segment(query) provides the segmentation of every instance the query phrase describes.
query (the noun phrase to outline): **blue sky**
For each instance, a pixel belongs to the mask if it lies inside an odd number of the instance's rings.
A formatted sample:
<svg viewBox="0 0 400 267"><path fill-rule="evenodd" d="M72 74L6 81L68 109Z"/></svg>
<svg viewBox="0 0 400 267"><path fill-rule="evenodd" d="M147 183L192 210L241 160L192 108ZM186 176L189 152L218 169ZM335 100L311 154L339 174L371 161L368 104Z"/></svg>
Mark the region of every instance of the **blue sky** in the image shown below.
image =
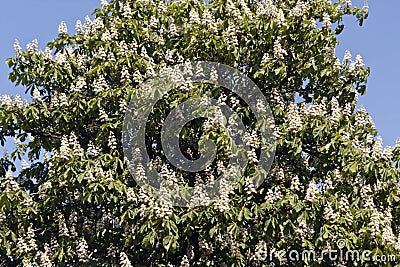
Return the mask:
<svg viewBox="0 0 400 267"><path fill-rule="evenodd" d="M354 18L347 19L345 30L339 37L340 45L336 51L339 58L343 57L345 49L349 49L354 57L358 54L362 55L366 64L371 67L371 75L369 79L366 95L360 98L360 104L364 105L372 117L386 145L394 145L396 139L400 134L400 101L400 86L398 82L400 75L400 25L398 21L398 10L400 10L400 0L371 0L370 5L370 15L363 27L359 27ZM2 13L0 17L0 94L23 94L23 89L14 87L7 79L9 71L4 59L14 56L13 44L15 39L19 40L23 48L34 39L38 39L41 49L57 35L57 29L60 21L66 21L70 33L74 32L75 21L79 19L84 20L85 15L90 15L94 9L100 6L100 0L14 0L2 2ZM354 5L363 6L363 0L353 0Z"/></svg>

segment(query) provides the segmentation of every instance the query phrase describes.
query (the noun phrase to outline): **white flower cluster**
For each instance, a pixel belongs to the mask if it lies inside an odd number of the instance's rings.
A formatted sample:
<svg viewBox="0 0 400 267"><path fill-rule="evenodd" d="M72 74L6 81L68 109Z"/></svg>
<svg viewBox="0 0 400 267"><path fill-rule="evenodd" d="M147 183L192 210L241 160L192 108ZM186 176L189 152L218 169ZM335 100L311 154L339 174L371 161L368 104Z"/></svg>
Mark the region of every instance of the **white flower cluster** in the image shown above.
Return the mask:
<svg viewBox="0 0 400 267"><path fill-rule="evenodd" d="M23 158L21 165L21 169L24 170L28 169L30 166L26 160L24 159Z"/></svg>
<svg viewBox="0 0 400 267"><path fill-rule="evenodd" d="M335 97L331 99L331 108L332 112L330 118L330 119L334 124L338 123L342 116L342 111L339 105L339 103Z"/></svg>
<svg viewBox="0 0 400 267"><path fill-rule="evenodd" d="M312 230L308 224L304 221L300 221L297 228L295 229L296 235L300 237L301 239L305 239L311 232L312 234Z"/></svg>
<svg viewBox="0 0 400 267"><path fill-rule="evenodd" d="M2 192L8 192L17 191L20 189L19 184L15 181L11 171L7 171L4 177L0 181L1 182L0 184L3 189L4 187L4 191Z"/></svg>
<svg viewBox="0 0 400 267"><path fill-rule="evenodd" d="M81 157L83 155L84 151L79 142L74 132L70 132L72 133L68 136L70 137L64 136L62 137L61 141L61 145L59 151L54 153L53 157L57 158L58 157L66 159L68 159L73 156L77 157Z"/></svg>
<svg viewBox="0 0 400 267"><path fill-rule="evenodd" d="M58 224L59 232L58 230L59 236L69 237L69 231L66 224L64 216L60 213L59 215L58 213Z"/></svg>
<svg viewBox="0 0 400 267"><path fill-rule="evenodd" d="M287 115L288 117L288 126L287 130L290 132L295 133L301 131L303 123L302 122L300 114L298 108L292 102L290 105L289 103Z"/></svg>
<svg viewBox="0 0 400 267"><path fill-rule="evenodd" d="M7 218L6 214L5 213L1 208L0 211L0 224L4 224L2 223L5 222Z"/></svg>
<svg viewBox="0 0 400 267"><path fill-rule="evenodd" d="M302 17L304 14L307 8L307 3L306 3L302 1L298 1L295 6L290 12L291 16L298 17Z"/></svg>
<svg viewBox="0 0 400 267"><path fill-rule="evenodd" d="M236 48L238 45L237 30L235 25L231 23L230 22L227 28L223 33L223 36L227 44L228 44Z"/></svg>
<svg viewBox="0 0 400 267"><path fill-rule="evenodd" d="M254 182L253 184L253 180L249 177L246 177L245 186L245 188L246 194L250 195L255 193L257 192Z"/></svg>
<svg viewBox="0 0 400 267"><path fill-rule="evenodd" d="M33 40L32 41L32 42L27 44L26 48L29 53L35 53L37 52L39 47L38 41L39 40L35 39Z"/></svg>
<svg viewBox="0 0 400 267"><path fill-rule="evenodd" d="M101 149L95 145L94 145L92 141L90 141L88 145L87 154L89 156L94 157L98 157L96 156L100 155L100 153Z"/></svg>
<svg viewBox="0 0 400 267"><path fill-rule="evenodd" d="M77 34L83 33L84 29L84 28L81 21L79 20L77 20L75 25L75 29Z"/></svg>
<svg viewBox="0 0 400 267"><path fill-rule="evenodd" d="M282 49L281 40L279 38L274 41L273 49L274 57L277 59L283 59L286 55L287 57L287 52L283 47Z"/></svg>
<svg viewBox="0 0 400 267"><path fill-rule="evenodd" d="M104 25L103 18L99 17L96 17L92 22L87 16L84 28L86 29L85 32L88 36L92 35L93 36L97 34L103 30L104 29Z"/></svg>
<svg viewBox="0 0 400 267"><path fill-rule="evenodd" d="M219 196L217 197L215 202L214 204L219 211L224 212L228 210L229 210L230 195L233 193L234 189L232 182L228 181L223 175L220 181ZM228 166L228 168L226 172L225 173L228 177L232 177L237 174L235 173L236 169Z"/></svg>
<svg viewBox="0 0 400 267"><path fill-rule="evenodd" d="M208 193L208 189L215 184L214 183L215 178L213 174L207 168L206 170L207 175L207 179L206 183L202 180L199 174L196 174L196 181L193 193L193 196L191 197L189 206L190 208L194 208L197 206L208 206L211 202L211 200Z"/></svg>
<svg viewBox="0 0 400 267"><path fill-rule="evenodd" d="M11 107L24 108L28 106L29 105L27 101L21 98L21 96L17 94L15 97L8 95L2 95L1 98L1 105L5 107Z"/></svg>
<svg viewBox="0 0 400 267"><path fill-rule="evenodd" d="M300 183L299 179L297 175L294 175L291 180L291 184L290 189L293 191L299 191L300 189L301 184Z"/></svg>
<svg viewBox="0 0 400 267"><path fill-rule="evenodd" d="M106 0L101 0L100 3L101 3L101 7L104 8L108 6L108 1Z"/></svg>
<svg viewBox="0 0 400 267"><path fill-rule="evenodd" d="M121 252L120 255L120 263L121 267L133 267L128 257L125 252Z"/></svg>
<svg viewBox="0 0 400 267"><path fill-rule="evenodd" d="M39 258L41 265L41 266L46 267L53 267L52 260L51 262L52 255L51 250L48 244L45 244L44 246L44 250L43 252L39 252Z"/></svg>
<svg viewBox="0 0 400 267"><path fill-rule="evenodd" d="M325 116L327 111L326 105L325 102L320 102L322 103L314 103L310 105L307 109L306 114L307 114L314 117L321 116Z"/></svg>
<svg viewBox="0 0 400 267"><path fill-rule="evenodd" d="M282 199L283 195L280 188L279 187L275 187L272 189L268 189L267 194L266 192L265 200L271 202L269 203L273 204L277 202Z"/></svg>
<svg viewBox="0 0 400 267"><path fill-rule="evenodd" d="M332 180L339 183L343 181L344 180L342 175L341 174L339 169L335 169L332 173Z"/></svg>
<svg viewBox="0 0 400 267"><path fill-rule="evenodd" d="M257 261L262 261L266 259L268 255L268 250L266 242L263 240L261 240L257 243L253 257L254 260Z"/></svg>
<svg viewBox="0 0 400 267"><path fill-rule="evenodd" d="M129 187L127 190L126 195L127 202L133 203L137 204L138 200L138 199L135 192L133 188Z"/></svg>
<svg viewBox="0 0 400 267"><path fill-rule="evenodd" d="M83 77L79 77L76 82L76 83L71 86L71 91L74 92L81 92L87 85L87 84L84 78Z"/></svg>
<svg viewBox="0 0 400 267"><path fill-rule="evenodd" d="M348 199L346 195L341 195L339 199L339 208L340 210L343 214L343 216L348 223L351 224L353 220L353 217L351 213L350 214L350 209Z"/></svg>
<svg viewBox="0 0 400 267"><path fill-rule="evenodd" d="M364 4L362 9L365 10L367 10L368 12L369 6L368 1L366 0L364 0Z"/></svg>
<svg viewBox="0 0 400 267"><path fill-rule="evenodd" d="M61 34L67 34L67 32L68 32L66 23L63 21L62 21L58 27L58 33Z"/></svg>
<svg viewBox="0 0 400 267"><path fill-rule="evenodd" d="M219 129L225 125L225 121L226 119L221 109L218 108L215 113L215 116L211 118L207 118L204 122L202 126L203 130L204 131L206 132Z"/></svg>
<svg viewBox="0 0 400 267"><path fill-rule="evenodd" d="M383 245L393 245L396 243L396 239L394 235L391 227L392 221L392 217L390 207L389 209L384 212L384 213L375 209L372 213L369 221L368 226L371 230L371 237L376 239L381 238L382 244Z"/></svg>
<svg viewBox="0 0 400 267"><path fill-rule="evenodd" d="M50 101L50 107L53 108L68 106L69 106L68 98L66 94L64 93L55 92L54 95L51 96Z"/></svg>
<svg viewBox="0 0 400 267"><path fill-rule="evenodd" d="M167 190L165 187L161 187L160 190L161 198L156 201L153 202L153 211L156 216L162 219L168 219L169 216L173 213L172 204L171 200Z"/></svg>
<svg viewBox="0 0 400 267"><path fill-rule="evenodd" d="M198 13L197 10L193 9L191 9L191 11L189 13L189 24L194 25L202 24L201 23L201 21Z"/></svg>
<svg viewBox="0 0 400 267"><path fill-rule="evenodd" d="M141 163L138 163L136 168L135 175L135 180L141 182L142 182L146 181L147 177L146 176L146 172L144 168Z"/></svg>
<svg viewBox="0 0 400 267"><path fill-rule="evenodd" d="M190 267L190 263L187 255L184 255L182 258L180 265L180 267Z"/></svg>
<svg viewBox="0 0 400 267"><path fill-rule="evenodd" d="M257 16L267 15L272 17L279 27L280 27L286 24L286 19L283 10L279 8L270 0L265 0L267 1L259 1L258 4L257 10L256 12Z"/></svg>
<svg viewBox="0 0 400 267"><path fill-rule="evenodd" d="M18 40L16 39L14 42L13 48L17 55L21 53L22 51L22 49Z"/></svg>
<svg viewBox="0 0 400 267"><path fill-rule="evenodd" d="M42 199L46 199L48 196L47 192L52 189L52 183L49 181L48 181L44 183L39 186L39 198Z"/></svg>
<svg viewBox="0 0 400 267"><path fill-rule="evenodd" d="M313 202L317 199L317 195L322 192L321 191L320 188L318 188L317 184L314 181L310 182L306 191L305 201L306 200L312 202Z"/></svg>
<svg viewBox="0 0 400 267"><path fill-rule="evenodd" d="M40 102L42 101L40 91L35 87L32 92L32 98L33 102Z"/></svg>
<svg viewBox="0 0 400 267"><path fill-rule="evenodd" d="M361 55L357 55L356 57L356 61L351 63L349 69L349 71L353 72L354 71L361 70L365 65L363 61L363 59Z"/></svg>
<svg viewBox="0 0 400 267"><path fill-rule="evenodd" d="M343 64L346 65L351 62L352 56L349 50L346 50L345 53L343 61Z"/></svg>
<svg viewBox="0 0 400 267"><path fill-rule="evenodd" d="M335 212L331 205L327 204L324 209L324 219L328 221L335 221L339 216L339 214Z"/></svg>
<svg viewBox="0 0 400 267"><path fill-rule="evenodd" d="M344 3L345 1L345 6L346 6L350 7L352 4L351 0L345 0Z"/></svg>
<svg viewBox="0 0 400 267"><path fill-rule="evenodd" d="M129 71L127 67L127 66L124 65L121 72L121 79L122 83L130 84L131 82L131 76Z"/></svg>
<svg viewBox="0 0 400 267"><path fill-rule="evenodd" d="M107 82L104 77L105 76L101 76L97 78L96 78L93 83L93 89L96 94L107 91L109 88L109 86Z"/></svg>
<svg viewBox="0 0 400 267"><path fill-rule="evenodd" d="M372 191L370 185L365 185L361 188L360 192L360 196L362 201L362 207L366 209L371 209L371 210L375 209L375 207L373 199L371 193L372 195Z"/></svg>
<svg viewBox="0 0 400 267"><path fill-rule="evenodd" d="M324 28L330 29L332 24L330 15L325 13L323 16L322 20L322 24Z"/></svg>
<svg viewBox="0 0 400 267"><path fill-rule="evenodd" d="M18 238L17 241L17 245L18 249L21 254L26 254L31 252L35 253L37 250L37 245L35 239L35 234L33 229L32 226L29 226L27 231L25 235Z"/></svg>
<svg viewBox="0 0 400 267"><path fill-rule="evenodd" d="M110 132L108 139L108 147L112 150L116 150L117 148L117 141L113 132Z"/></svg>
<svg viewBox="0 0 400 267"><path fill-rule="evenodd" d="M383 142L382 137L378 136L372 148L371 155L372 159L377 160L382 159L387 160L391 160L391 159L393 155L392 150L390 146L386 146L383 150Z"/></svg>
<svg viewBox="0 0 400 267"><path fill-rule="evenodd" d="M234 2L231 0L227 0L226 3L226 12L232 16L236 18L242 18L242 17L239 10L236 6Z"/></svg>
<svg viewBox="0 0 400 267"><path fill-rule="evenodd" d="M88 245L85 239L83 237L78 240L77 239L77 243L76 247L77 251L76 252L78 256L79 262L85 263L89 261Z"/></svg>
<svg viewBox="0 0 400 267"><path fill-rule="evenodd" d="M202 251L203 253L208 254L212 253L214 249L213 248L212 244L211 244L208 242L204 240L200 240L199 243L199 247Z"/></svg>
<svg viewBox="0 0 400 267"><path fill-rule="evenodd" d="M205 9L203 13L202 19L201 22L204 26L206 26L209 31L213 33L216 33L218 30L216 24L215 18L213 14L207 9ZM171 27L175 27L175 36L176 34L176 27L171 25Z"/></svg>

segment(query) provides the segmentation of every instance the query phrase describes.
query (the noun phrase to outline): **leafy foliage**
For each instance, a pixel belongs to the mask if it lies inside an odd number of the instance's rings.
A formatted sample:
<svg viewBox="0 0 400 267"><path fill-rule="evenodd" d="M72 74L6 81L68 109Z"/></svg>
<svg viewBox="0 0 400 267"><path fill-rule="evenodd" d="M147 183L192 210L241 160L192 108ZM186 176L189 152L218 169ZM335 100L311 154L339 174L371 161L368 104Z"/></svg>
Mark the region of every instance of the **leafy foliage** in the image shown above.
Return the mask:
<svg viewBox="0 0 400 267"><path fill-rule="evenodd" d="M333 266L341 263L350 266L382 266L382 263L357 259L341 262L326 257L313 261L309 259L283 261L274 251L313 250L319 255L327 248L338 249L337 240L346 240L347 249L399 256L399 178L398 165L400 147L382 149L382 143L370 118L364 109L355 110L359 93L365 94L368 72L359 56L353 62L348 52L342 63L335 55L336 37L343 29L342 16L354 15L362 25L368 10L350 6L346 1L331 2L324 0L301 1L283 0L258 2L241 0L213 1L206 4L193 1L133 1L113 0L94 11L95 19L77 23L75 34L69 35L64 24L60 25L58 37L47 45L46 51L38 51L35 41L23 52L16 43L17 55L6 62L12 70L8 78L16 84L25 86L32 99L28 104L19 98L3 97L0 109L0 136L3 145L7 137L15 137L16 149L0 161L0 258L2 265L67 266L132 266L257 266L269 266L271 262L281 266ZM162 67L188 61L219 62L239 69L255 82L269 100L276 122L277 151L273 168L260 188L252 190L245 178L228 194L229 198L204 207L175 208L150 198L137 185L127 170L121 145L120 134L127 103L139 85ZM148 150L166 177L182 177L184 182L196 183L194 175L182 173L170 167L163 157L159 136L159 125L172 108L192 95L210 94L234 104L234 96L206 86L196 85L188 90L176 91L155 107L148 123ZM223 148L230 140L218 128L202 129L203 121L196 121L186 127L182 135L182 147L187 156L196 158L198 140L207 135L219 142L221 161L226 156ZM30 164L13 176L18 159L29 159ZM230 171L215 165L200 178L217 175L219 171ZM245 106L239 105L238 112L250 117Z"/></svg>

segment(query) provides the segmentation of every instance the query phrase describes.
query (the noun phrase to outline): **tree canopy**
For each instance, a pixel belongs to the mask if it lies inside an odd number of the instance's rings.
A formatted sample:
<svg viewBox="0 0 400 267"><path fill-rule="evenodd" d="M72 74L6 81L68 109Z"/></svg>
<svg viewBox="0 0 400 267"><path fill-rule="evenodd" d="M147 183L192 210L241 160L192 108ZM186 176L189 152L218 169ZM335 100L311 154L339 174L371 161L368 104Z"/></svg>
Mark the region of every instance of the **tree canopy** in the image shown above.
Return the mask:
<svg viewBox="0 0 400 267"><path fill-rule="evenodd" d="M59 35L40 52L36 39L24 50L15 43L16 56L6 60L11 69L9 80L25 87L32 100L25 101L19 96L3 96L0 105L0 137L3 147L7 137L14 138L15 149L0 160L0 263L6 266L258 266L335 266L339 264L350 266L384 266L372 255L400 255L399 222L399 172L400 146L383 148L375 126L365 109L356 109L358 96L365 93L369 68L365 67L361 55L353 58L348 50L341 61L335 53L345 16L355 16L361 26L368 15L368 8L353 7L349 1L311 0L307 1L287 0L262 1L228 0L211 1L111 0L95 10L93 20L87 17L84 23L77 22L73 35L64 22L59 25ZM130 174L123 151L121 132L128 104L144 82L164 67L195 61L218 62L237 69L255 83L268 101L275 120L276 151L272 168L257 189L247 179L255 174L260 149L258 134L254 127L254 117L245 103L233 93L213 85L195 84L175 89L154 105L146 129L146 147L152 163L164 178L175 183L192 185L210 182L222 173L234 174L228 167L230 137L222 130L220 117L189 122L180 134L180 146L187 159L198 159L200 142L207 137L217 144L217 159L205 170L198 173L185 172L170 165L163 152L160 135L163 122L169 112L181 102L193 97L209 96L230 106L246 124L249 133L245 139L251 149L248 165L236 186L224 188L217 200L202 206L177 207L148 195L135 181L146 174L139 164L134 175ZM369 258L318 258L327 249L342 251L372 251ZM279 251L315 251L315 258L295 259ZM201 202L208 196L200 195ZM386 264L395 265L397 260Z"/></svg>

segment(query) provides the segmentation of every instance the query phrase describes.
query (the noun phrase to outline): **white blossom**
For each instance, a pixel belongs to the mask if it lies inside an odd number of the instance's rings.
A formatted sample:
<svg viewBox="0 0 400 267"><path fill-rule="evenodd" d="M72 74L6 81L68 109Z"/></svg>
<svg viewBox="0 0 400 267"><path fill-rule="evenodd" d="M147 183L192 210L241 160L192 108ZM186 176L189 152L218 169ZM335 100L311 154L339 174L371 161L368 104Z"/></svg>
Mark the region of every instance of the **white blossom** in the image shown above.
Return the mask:
<svg viewBox="0 0 400 267"><path fill-rule="evenodd" d="M291 103L288 108L287 117L288 115L288 131L291 132L295 133L301 130L302 128L302 121L298 110L296 106L292 103Z"/></svg>
<svg viewBox="0 0 400 267"><path fill-rule="evenodd" d="M127 253L121 252L120 255L120 263L121 267L133 267L127 255L125 254Z"/></svg>
<svg viewBox="0 0 400 267"><path fill-rule="evenodd" d="M237 47L238 45L237 33L235 25L231 23L230 22L227 28L223 33L224 38L226 42L230 45Z"/></svg>
<svg viewBox="0 0 400 267"><path fill-rule="evenodd" d="M124 5L122 9L123 11L123 16L127 19L131 19L132 17L132 11L129 5L129 3L128 3Z"/></svg>
<svg viewBox="0 0 400 267"><path fill-rule="evenodd" d="M203 25L207 27L210 32L216 33L217 31L217 27L215 22L215 18L213 14L207 9L206 8L203 12L203 14L201 22Z"/></svg>
<svg viewBox="0 0 400 267"><path fill-rule="evenodd" d="M191 11L189 13L189 23L193 25L200 24L201 24L201 21L198 13L195 9L191 9Z"/></svg>
<svg viewBox="0 0 400 267"><path fill-rule="evenodd" d="M266 242L263 240L261 240L257 243L253 257L254 260L257 261L263 261L267 258L268 254L268 248Z"/></svg>
<svg viewBox="0 0 400 267"><path fill-rule="evenodd" d="M377 139L374 144L372 150L371 156L374 160L378 160L382 158L383 156L383 148L382 146L383 142L382 137L378 136Z"/></svg>
<svg viewBox="0 0 400 267"><path fill-rule="evenodd" d="M38 41L39 40L35 39L30 43L28 43L26 47L28 52L33 53L37 52L38 50L39 44L38 46Z"/></svg>
<svg viewBox="0 0 400 267"><path fill-rule="evenodd" d="M296 175L292 178L291 183L290 189L294 191L296 191L300 190L300 184L301 186L299 179L297 175Z"/></svg>
<svg viewBox="0 0 400 267"><path fill-rule="evenodd" d="M14 43L14 50L18 55L22 50L22 49L20 45L18 40L16 39Z"/></svg>
<svg viewBox="0 0 400 267"><path fill-rule="evenodd" d="M331 22L331 17L329 16L330 15L325 13L323 16L322 21L323 27L326 28L330 28L332 23Z"/></svg>
<svg viewBox="0 0 400 267"><path fill-rule="evenodd" d="M280 41L279 37L277 40L275 40L273 48L274 50L274 57L277 59L282 59L285 57L283 56L287 56L287 52L286 50L282 48L282 46L280 42Z"/></svg>
<svg viewBox="0 0 400 267"><path fill-rule="evenodd" d="M315 182L310 182L307 189L305 198L307 201L314 202L316 200L317 196L320 192L320 190L317 186Z"/></svg>
<svg viewBox="0 0 400 267"><path fill-rule="evenodd" d="M22 170L25 170L29 168L30 166L25 159L23 160L22 161L22 165L21 163Z"/></svg>
<svg viewBox="0 0 400 267"><path fill-rule="evenodd" d="M51 250L48 244L45 244L44 248L44 252L40 252L39 255L40 263L42 264L39 266L48 267L52 267L53 265L51 260L52 256L51 254Z"/></svg>
<svg viewBox="0 0 400 267"><path fill-rule="evenodd" d="M84 28L81 21L79 20L76 21L75 29L77 34L79 34L83 32L84 30Z"/></svg>
<svg viewBox="0 0 400 267"><path fill-rule="evenodd" d="M333 123L338 123L342 115L342 113L341 109L339 105L339 103L335 97L333 97L331 101L331 107L332 113L330 119Z"/></svg>
<svg viewBox="0 0 400 267"><path fill-rule="evenodd" d="M306 3L302 1L298 1L295 6L290 12L292 16L298 17L302 17L306 10L307 6L307 4Z"/></svg>
<svg viewBox="0 0 400 267"><path fill-rule="evenodd" d="M110 132L108 139L108 146L109 146L111 150L115 150L117 147L117 141L115 137L114 133Z"/></svg>
<svg viewBox="0 0 400 267"><path fill-rule="evenodd" d="M67 26L65 22L63 20L58 27L58 33L61 34L67 34Z"/></svg>
<svg viewBox="0 0 400 267"><path fill-rule="evenodd" d="M279 187L275 187L274 189L268 189L267 194L266 192L265 200L270 202L271 203L275 203L282 199L283 195Z"/></svg>
<svg viewBox="0 0 400 267"><path fill-rule="evenodd" d="M180 267L190 267L190 263L188 258L187 255L184 255L182 258L180 265Z"/></svg>
<svg viewBox="0 0 400 267"><path fill-rule="evenodd" d="M85 238L81 237L77 242L77 248L76 246L77 252L76 250L78 257L79 261L84 263L89 261L88 246L87 242L86 242Z"/></svg>
<svg viewBox="0 0 400 267"><path fill-rule="evenodd" d="M343 61L343 64L346 64L350 62L352 58L352 56L349 50L346 50L345 53Z"/></svg>
<svg viewBox="0 0 400 267"><path fill-rule="evenodd" d="M39 90L35 87L32 92L32 100L35 102L40 102L41 100L41 95Z"/></svg>
<svg viewBox="0 0 400 267"><path fill-rule="evenodd" d="M102 92L107 91L109 89L109 85L108 85L106 80L105 80L104 76L99 76L101 77L96 78L93 83L93 89L96 94L98 94Z"/></svg>
<svg viewBox="0 0 400 267"><path fill-rule="evenodd" d="M331 205L327 204L329 205L325 206L324 211L324 219L328 221L332 221L336 220L339 216L339 214L335 212L331 206Z"/></svg>
<svg viewBox="0 0 400 267"><path fill-rule="evenodd" d="M108 1L106 0L102 0L100 1L101 3L101 7L104 8L108 6Z"/></svg>
<svg viewBox="0 0 400 267"><path fill-rule="evenodd" d="M85 88L87 84L84 78L83 77L79 77L75 84L71 87L71 91L74 92L80 92Z"/></svg>

